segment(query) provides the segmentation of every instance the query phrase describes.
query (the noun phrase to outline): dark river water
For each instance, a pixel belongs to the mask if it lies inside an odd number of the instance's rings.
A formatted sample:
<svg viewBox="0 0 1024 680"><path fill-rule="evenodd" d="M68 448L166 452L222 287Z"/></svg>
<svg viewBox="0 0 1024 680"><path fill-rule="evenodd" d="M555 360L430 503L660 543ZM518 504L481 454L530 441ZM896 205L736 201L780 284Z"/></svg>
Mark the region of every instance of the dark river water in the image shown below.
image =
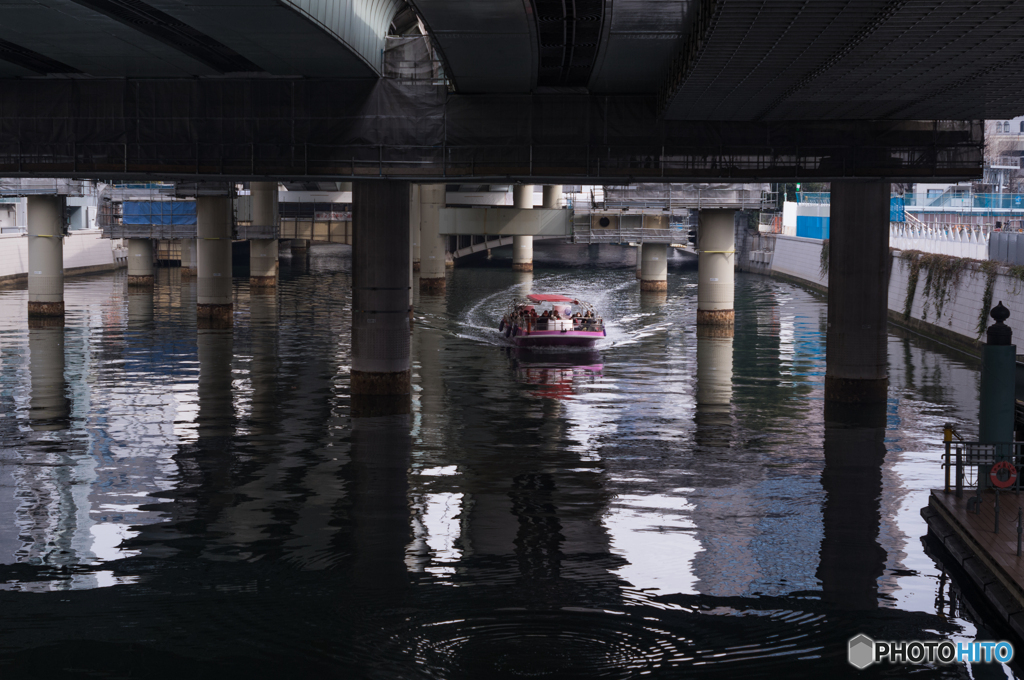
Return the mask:
<svg viewBox="0 0 1024 680"><path fill-rule="evenodd" d="M234 330L196 330L195 284L161 268L153 294L128 294L124 272L68 279L66 327L27 329L25 290L0 290L0 677L558 678L851 676L1008 677L1010 667L881 667L859 673L846 663L846 641L861 631L876 639L1001 639L1005 632L984 627L963 581L943 571L920 514L930 488L942 486L941 425L950 420L967 435L976 434L979 374L975 360L892 328L889 341L890 389L886 412L824 411L825 302L800 288L760 276L737 274L735 337L696 337L696 270L671 269L667 295L640 294L632 267L539 267L530 274L497 267L455 268L443 297L416 296L411 414L352 418L350 394L350 262L347 247L315 247L309 265L284 259L277 296L250 296L246 277L237 277ZM494 328L511 294L565 291L593 302L606 320L609 335L594 352L524 355L509 348Z"/></svg>

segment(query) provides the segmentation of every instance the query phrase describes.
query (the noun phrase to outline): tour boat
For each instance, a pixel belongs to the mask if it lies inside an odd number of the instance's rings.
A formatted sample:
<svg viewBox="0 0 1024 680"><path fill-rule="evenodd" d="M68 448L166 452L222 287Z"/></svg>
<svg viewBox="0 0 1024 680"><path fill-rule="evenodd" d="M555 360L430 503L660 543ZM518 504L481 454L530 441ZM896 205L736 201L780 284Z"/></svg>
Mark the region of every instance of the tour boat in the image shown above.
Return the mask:
<svg viewBox="0 0 1024 680"><path fill-rule="evenodd" d="M589 303L565 295L549 294L533 294L524 299L517 299L510 302L506 313L499 324L498 330L520 347L590 347L606 334L602 320Z"/></svg>

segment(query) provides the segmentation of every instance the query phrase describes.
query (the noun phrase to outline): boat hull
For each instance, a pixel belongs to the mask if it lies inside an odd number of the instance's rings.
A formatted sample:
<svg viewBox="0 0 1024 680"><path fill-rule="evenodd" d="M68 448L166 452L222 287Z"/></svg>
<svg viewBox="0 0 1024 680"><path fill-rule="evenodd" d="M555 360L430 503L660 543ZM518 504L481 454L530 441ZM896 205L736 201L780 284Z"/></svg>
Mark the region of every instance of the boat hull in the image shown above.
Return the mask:
<svg viewBox="0 0 1024 680"><path fill-rule="evenodd" d="M540 331L535 330L529 333L522 331L512 338L514 344L519 347L591 347L600 339L604 337L604 331L564 331L554 330L548 331L544 330Z"/></svg>

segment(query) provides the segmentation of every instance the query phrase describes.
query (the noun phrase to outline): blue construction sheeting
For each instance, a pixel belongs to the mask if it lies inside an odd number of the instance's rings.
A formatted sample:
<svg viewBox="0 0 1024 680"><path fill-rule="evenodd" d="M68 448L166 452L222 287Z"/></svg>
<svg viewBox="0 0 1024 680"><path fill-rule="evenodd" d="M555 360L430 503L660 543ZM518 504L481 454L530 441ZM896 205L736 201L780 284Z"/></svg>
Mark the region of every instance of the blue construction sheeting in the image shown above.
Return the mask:
<svg viewBox="0 0 1024 680"><path fill-rule="evenodd" d="M906 222L905 213L905 200L903 196L893 196L890 200L890 222Z"/></svg>
<svg viewBox="0 0 1024 680"><path fill-rule="evenodd" d="M122 224L127 225L197 225L196 201L124 201L122 205Z"/></svg>
<svg viewBox="0 0 1024 680"><path fill-rule="evenodd" d="M829 238L829 224L830 218L826 216L807 216L798 214L796 224L796 235L800 237L820 239L825 239Z"/></svg>

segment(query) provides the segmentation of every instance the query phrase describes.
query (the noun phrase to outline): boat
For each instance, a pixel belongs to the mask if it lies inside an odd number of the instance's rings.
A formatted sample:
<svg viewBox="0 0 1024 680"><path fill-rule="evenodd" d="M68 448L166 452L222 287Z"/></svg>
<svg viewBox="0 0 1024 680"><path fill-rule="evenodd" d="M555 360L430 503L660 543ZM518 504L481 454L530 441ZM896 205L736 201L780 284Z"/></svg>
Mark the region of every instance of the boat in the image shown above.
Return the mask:
<svg viewBox="0 0 1024 680"><path fill-rule="evenodd" d="M523 299L515 299L511 301L497 329L519 347L591 347L606 334L602 318L598 316L591 304L568 296L557 294L532 294Z"/></svg>

